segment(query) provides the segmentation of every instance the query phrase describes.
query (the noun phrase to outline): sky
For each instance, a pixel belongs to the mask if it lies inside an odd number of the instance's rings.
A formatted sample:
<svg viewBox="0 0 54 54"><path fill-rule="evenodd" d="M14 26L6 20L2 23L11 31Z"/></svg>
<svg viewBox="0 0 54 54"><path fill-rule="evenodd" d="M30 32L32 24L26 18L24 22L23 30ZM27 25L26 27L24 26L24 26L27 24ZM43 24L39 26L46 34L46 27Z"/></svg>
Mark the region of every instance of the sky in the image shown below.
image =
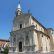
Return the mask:
<svg viewBox="0 0 54 54"><path fill-rule="evenodd" d="M47 28L53 28L54 30L54 0L21 0L21 7L23 12L27 12L30 8L30 11L35 18L41 23L43 24L41 25L43 25ZM13 24L13 20L15 15L16 9L18 5L19 0L0 0L0 39L9 39L11 30L12 30Z"/></svg>

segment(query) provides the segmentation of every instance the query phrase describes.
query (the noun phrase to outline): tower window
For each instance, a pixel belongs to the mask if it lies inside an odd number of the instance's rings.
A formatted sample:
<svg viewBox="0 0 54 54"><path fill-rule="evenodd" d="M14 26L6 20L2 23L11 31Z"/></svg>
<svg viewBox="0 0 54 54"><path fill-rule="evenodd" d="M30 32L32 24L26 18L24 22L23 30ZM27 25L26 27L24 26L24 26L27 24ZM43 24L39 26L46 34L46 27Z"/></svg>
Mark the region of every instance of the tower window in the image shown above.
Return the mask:
<svg viewBox="0 0 54 54"><path fill-rule="evenodd" d="M22 28L22 24L20 24L20 28Z"/></svg>

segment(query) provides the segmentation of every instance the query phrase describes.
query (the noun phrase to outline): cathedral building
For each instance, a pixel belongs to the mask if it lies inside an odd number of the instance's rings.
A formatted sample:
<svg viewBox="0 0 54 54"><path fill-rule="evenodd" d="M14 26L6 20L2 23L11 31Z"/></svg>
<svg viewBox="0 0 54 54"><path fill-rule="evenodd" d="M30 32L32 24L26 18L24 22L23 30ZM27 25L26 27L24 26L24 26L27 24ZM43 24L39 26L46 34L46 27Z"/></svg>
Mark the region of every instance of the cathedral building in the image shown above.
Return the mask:
<svg viewBox="0 0 54 54"><path fill-rule="evenodd" d="M53 29L51 28L45 28L40 22L36 20L32 14L30 12L24 13L21 8L20 3L19 3L17 8L16 11L16 16L14 17L13 24L13 28L11 32L10 33L10 38L11 36L10 42L11 42L10 46L13 47L14 47L14 51L16 52L20 52L33 51L38 51L43 52L41 51L46 52L47 51L48 52L53 50L54 49L53 46L53 38L52 40Z"/></svg>

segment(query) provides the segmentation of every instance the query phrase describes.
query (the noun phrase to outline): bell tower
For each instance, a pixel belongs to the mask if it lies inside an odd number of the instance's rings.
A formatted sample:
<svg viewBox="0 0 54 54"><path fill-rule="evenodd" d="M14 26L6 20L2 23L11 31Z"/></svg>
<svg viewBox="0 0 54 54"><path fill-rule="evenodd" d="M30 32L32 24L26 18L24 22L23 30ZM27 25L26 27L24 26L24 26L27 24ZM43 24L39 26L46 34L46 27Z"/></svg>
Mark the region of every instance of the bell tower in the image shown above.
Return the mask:
<svg viewBox="0 0 54 54"><path fill-rule="evenodd" d="M16 16L21 15L22 14L21 5L20 4L21 0L19 0L19 3L16 10Z"/></svg>

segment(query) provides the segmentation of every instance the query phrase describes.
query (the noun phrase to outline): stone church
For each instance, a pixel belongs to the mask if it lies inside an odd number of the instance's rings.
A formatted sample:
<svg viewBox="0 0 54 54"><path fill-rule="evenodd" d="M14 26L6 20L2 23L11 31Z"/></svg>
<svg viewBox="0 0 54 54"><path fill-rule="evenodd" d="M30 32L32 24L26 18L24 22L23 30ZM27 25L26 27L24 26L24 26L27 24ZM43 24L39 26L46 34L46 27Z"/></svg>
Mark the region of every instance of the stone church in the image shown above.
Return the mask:
<svg viewBox="0 0 54 54"><path fill-rule="evenodd" d="M11 32L10 33L11 40L10 38L11 45L10 43L11 47L13 47L13 51L16 52L20 52L33 51L38 51L43 52L41 51L46 52L47 51L48 52L53 50L54 49L53 46L53 39L52 41L53 29L51 28L46 28L38 21L34 18L34 17L29 11L26 13L23 12L21 7L19 2L17 9L16 10L16 16L14 17L13 24L13 28Z"/></svg>

